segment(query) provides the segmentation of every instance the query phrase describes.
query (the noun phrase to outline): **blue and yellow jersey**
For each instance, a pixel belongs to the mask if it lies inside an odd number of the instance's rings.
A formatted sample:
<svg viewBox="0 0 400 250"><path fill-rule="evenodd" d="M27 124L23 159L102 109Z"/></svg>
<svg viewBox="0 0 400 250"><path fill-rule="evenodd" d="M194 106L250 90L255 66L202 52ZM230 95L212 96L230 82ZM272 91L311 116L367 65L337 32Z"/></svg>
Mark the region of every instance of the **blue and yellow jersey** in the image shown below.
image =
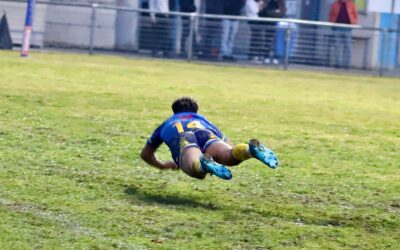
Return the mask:
<svg viewBox="0 0 400 250"><path fill-rule="evenodd" d="M215 125L210 122L203 116L196 113L188 112L182 112L172 116L159 126L152 134L147 141L147 145L153 148L158 148L162 143L166 143L170 150L173 158L175 162L178 162L180 151L180 134L187 131L195 131L199 129L205 129L210 131L221 140L225 140L226 139L224 135Z"/></svg>

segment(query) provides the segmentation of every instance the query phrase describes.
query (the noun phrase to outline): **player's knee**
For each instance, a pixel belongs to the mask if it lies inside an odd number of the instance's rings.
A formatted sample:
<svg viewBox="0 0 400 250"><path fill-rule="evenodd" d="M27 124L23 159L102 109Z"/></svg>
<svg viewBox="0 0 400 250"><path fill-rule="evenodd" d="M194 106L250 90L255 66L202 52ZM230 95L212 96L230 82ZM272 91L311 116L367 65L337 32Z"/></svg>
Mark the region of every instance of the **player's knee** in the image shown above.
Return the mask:
<svg viewBox="0 0 400 250"><path fill-rule="evenodd" d="M202 175L200 176L194 177L201 180L205 179L206 175Z"/></svg>
<svg viewBox="0 0 400 250"><path fill-rule="evenodd" d="M203 179L205 179L206 175L206 173L197 173L190 175L191 177L202 180Z"/></svg>

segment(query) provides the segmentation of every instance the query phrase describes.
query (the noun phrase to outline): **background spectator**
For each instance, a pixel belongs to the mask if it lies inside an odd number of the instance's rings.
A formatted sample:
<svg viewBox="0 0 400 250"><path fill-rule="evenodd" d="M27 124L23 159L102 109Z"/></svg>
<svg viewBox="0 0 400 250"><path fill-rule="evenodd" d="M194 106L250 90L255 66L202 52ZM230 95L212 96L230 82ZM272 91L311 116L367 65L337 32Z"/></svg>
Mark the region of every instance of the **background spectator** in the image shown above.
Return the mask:
<svg viewBox="0 0 400 250"><path fill-rule="evenodd" d="M190 22L190 17L186 16L182 16L182 27L181 46L181 50L183 54L186 54L187 50L186 42L189 34L191 21ZM194 0L179 0L180 8L180 12L188 13L192 13L196 12L197 9L195 5ZM193 35L193 43L194 45L196 40L195 37L195 32Z"/></svg>
<svg viewBox="0 0 400 250"><path fill-rule="evenodd" d="M169 0L149 0L149 10L157 13L150 13L152 25L152 30L154 45L152 51L152 56L156 56L159 50L162 52L164 57L170 57L171 43L170 31L171 29L171 21L168 16L169 10Z"/></svg>
<svg viewBox="0 0 400 250"><path fill-rule="evenodd" d="M263 44L265 58L264 63L270 63L272 58L273 63L277 64L279 63L274 52L275 47L274 46L276 28L277 22L265 22L264 29L264 46ZM285 16L286 10L285 0L266 0L266 7L260 12L259 16L262 17L277 18L281 18Z"/></svg>
<svg viewBox="0 0 400 250"><path fill-rule="evenodd" d="M249 21L249 23L251 34L250 46L248 55L250 60L252 60L256 61L260 60L261 52L262 48L261 47L263 39L262 36L262 26L261 28L262 23L257 21ZM265 7L264 2L263 0L247 0L246 2L245 9L245 13L248 18L252 18L255 19L259 17L259 12Z"/></svg>
<svg viewBox="0 0 400 250"><path fill-rule="evenodd" d="M351 28L334 27L333 30L334 39L335 47L335 66L338 67L342 66L348 68L350 64L351 52L351 46L352 48L351 40L352 36L351 32L352 32ZM357 24L358 20L358 14L356 6L351 0L338 0L331 5L329 16L329 21L334 23L347 24Z"/></svg>
<svg viewBox="0 0 400 250"><path fill-rule="evenodd" d="M221 19L213 18L206 18L206 21L204 31L205 34L203 40L203 56L207 59L217 59L220 53L221 37ZM206 14L218 15L222 15L223 11L223 4L225 0L206 0L206 4L205 11Z"/></svg>
<svg viewBox="0 0 400 250"><path fill-rule="evenodd" d="M222 24L222 33L221 50L221 54L222 60L235 61L235 60L232 54L233 52L234 44L239 25L239 21L231 19L223 19ZM235 16L239 16L244 5L244 0L225 0L223 6L223 15Z"/></svg>

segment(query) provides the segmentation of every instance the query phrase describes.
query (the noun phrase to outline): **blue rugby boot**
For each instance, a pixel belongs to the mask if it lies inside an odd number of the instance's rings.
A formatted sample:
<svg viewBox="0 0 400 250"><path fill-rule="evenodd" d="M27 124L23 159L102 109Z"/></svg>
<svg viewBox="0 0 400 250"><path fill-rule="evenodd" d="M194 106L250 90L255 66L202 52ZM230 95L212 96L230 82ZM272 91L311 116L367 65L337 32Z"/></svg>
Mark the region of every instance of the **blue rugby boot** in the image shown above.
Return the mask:
<svg viewBox="0 0 400 250"><path fill-rule="evenodd" d="M275 169L278 167L279 163L277 158L273 151L272 151L259 142L257 139L251 139L249 143L249 150L251 155L265 164L269 167L273 169Z"/></svg>
<svg viewBox="0 0 400 250"><path fill-rule="evenodd" d="M206 153L202 155L199 158L202 170L207 173L213 174L222 179L228 180L232 179L232 174L230 170L223 165L216 163L209 154Z"/></svg>

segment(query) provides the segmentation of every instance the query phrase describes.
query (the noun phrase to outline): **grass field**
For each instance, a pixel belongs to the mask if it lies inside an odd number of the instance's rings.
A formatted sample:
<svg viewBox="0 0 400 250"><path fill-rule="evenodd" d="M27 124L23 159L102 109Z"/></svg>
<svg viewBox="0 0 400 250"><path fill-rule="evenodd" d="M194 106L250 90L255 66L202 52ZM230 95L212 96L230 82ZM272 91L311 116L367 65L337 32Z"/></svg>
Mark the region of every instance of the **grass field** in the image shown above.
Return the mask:
<svg viewBox="0 0 400 250"><path fill-rule="evenodd" d="M347 76L330 74L194 64L104 56L34 53L28 59L21 59L16 52L2 52L0 58L0 249L113 249L348 249L400 249L400 79ZM138 154L152 130L171 114L170 105L173 99L187 94L198 99L201 112L216 124L237 144L256 136L277 153L281 163L279 170L270 170L253 159L232 169L234 178L228 182L211 176L202 181L188 177L181 172L157 170L148 166L138 158ZM158 156L166 161L170 158L167 148L163 146Z"/></svg>

